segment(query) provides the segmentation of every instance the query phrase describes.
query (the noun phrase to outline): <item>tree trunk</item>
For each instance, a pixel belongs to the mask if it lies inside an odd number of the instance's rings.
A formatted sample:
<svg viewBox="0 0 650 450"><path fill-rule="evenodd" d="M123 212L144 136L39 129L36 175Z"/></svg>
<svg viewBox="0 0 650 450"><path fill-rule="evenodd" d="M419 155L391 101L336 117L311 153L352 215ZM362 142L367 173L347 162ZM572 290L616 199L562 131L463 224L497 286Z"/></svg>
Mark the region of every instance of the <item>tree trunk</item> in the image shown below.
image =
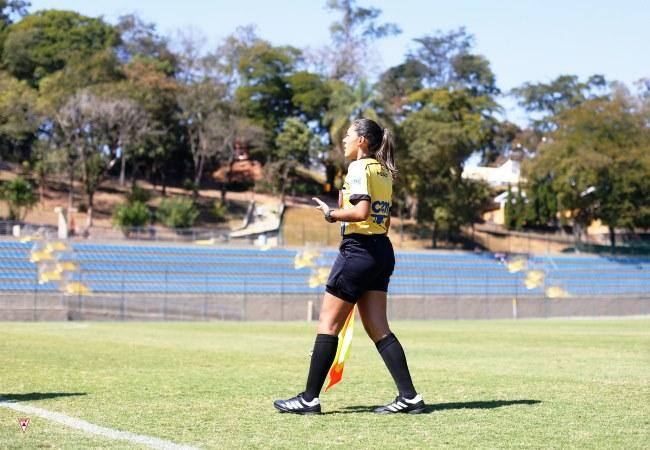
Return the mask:
<svg viewBox="0 0 650 450"><path fill-rule="evenodd" d="M204 158L202 154L199 158L199 162L197 167L196 170L194 182L195 186L195 189L197 193L200 187L200 183L203 171L205 158Z"/></svg>
<svg viewBox="0 0 650 450"><path fill-rule="evenodd" d="M281 197L280 202L284 204L287 181L290 169L290 164L286 163L285 162L285 166L282 171L282 178Z"/></svg>
<svg viewBox="0 0 650 450"><path fill-rule="evenodd" d="M87 200L88 204L87 209L87 226L88 228L92 227L93 223L93 208L94 196L94 192L88 192L87 195Z"/></svg>
<svg viewBox="0 0 650 450"><path fill-rule="evenodd" d="M70 165L69 169L68 190L68 211L70 211L73 207L74 185L74 167Z"/></svg>
<svg viewBox="0 0 650 450"><path fill-rule="evenodd" d="M437 248L437 223L434 221L432 229L432 248Z"/></svg>
<svg viewBox="0 0 650 450"><path fill-rule="evenodd" d="M124 151L122 149L121 158L120 156L121 162L120 175L119 180L119 184L120 186L124 186L125 182L125 177L126 159Z"/></svg>
<svg viewBox="0 0 650 450"><path fill-rule="evenodd" d="M574 244L576 253L577 252L579 252L580 240L580 226L577 221L577 220L574 219L573 226Z"/></svg>
<svg viewBox="0 0 650 450"><path fill-rule="evenodd" d="M221 190L221 199L222 203L225 203L226 199L227 186L231 183L232 171L233 166L235 161L234 158L234 152L231 152L231 156L229 157L228 164L228 168L226 172L226 182L222 183Z"/></svg>
<svg viewBox="0 0 650 450"><path fill-rule="evenodd" d="M162 196L166 196L167 178L166 171L163 169L161 173L162 192Z"/></svg>
<svg viewBox="0 0 650 450"><path fill-rule="evenodd" d="M612 253L615 253L616 249L616 239L615 228L614 228L611 226L608 227L609 231L610 243Z"/></svg>

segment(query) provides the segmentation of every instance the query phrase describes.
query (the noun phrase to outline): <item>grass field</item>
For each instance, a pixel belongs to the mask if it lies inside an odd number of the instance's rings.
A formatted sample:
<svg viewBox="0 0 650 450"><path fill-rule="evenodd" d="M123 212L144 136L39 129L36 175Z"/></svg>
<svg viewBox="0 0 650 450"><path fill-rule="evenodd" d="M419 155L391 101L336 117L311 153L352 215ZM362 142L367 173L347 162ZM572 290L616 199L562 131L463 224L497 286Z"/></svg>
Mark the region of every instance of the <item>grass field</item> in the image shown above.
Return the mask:
<svg viewBox="0 0 650 450"><path fill-rule="evenodd" d="M278 413L272 408L272 400L293 395L303 389L315 325L304 323L0 323L0 396L23 404L61 413L101 426L205 448L574 448L650 448L650 319L603 320L458 321L394 322L393 329L405 346L415 383L429 405L425 415L376 416L370 412L372 407L391 400L396 393L389 375L373 345L358 327L343 382L321 397L325 415L299 416ZM17 419L25 414L0 407L0 448L146 448L76 430L34 416L25 434L20 430Z"/></svg>

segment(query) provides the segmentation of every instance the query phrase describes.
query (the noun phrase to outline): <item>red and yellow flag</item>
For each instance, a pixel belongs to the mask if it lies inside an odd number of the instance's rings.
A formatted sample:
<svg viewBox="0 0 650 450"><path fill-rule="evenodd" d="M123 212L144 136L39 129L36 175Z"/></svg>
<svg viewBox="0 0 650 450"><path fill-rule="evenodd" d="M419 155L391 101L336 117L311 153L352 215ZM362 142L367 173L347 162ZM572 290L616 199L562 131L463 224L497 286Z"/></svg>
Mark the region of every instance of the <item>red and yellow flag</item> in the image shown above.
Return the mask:
<svg viewBox="0 0 650 450"><path fill-rule="evenodd" d="M348 356L353 336L354 321L356 306L353 307L346 320L344 325L339 334L338 347L334 362L329 371L329 382L325 390L326 391L331 387L341 381L345 362Z"/></svg>

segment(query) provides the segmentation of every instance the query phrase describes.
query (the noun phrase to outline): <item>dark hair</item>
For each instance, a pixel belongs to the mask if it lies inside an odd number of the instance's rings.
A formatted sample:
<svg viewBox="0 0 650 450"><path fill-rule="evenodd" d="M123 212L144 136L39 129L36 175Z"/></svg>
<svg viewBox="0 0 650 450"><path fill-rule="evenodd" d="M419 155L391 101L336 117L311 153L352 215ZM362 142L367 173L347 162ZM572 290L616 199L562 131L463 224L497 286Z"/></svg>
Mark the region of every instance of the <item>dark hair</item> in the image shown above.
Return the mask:
<svg viewBox="0 0 650 450"><path fill-rule="evenodd" d="M376 122L370 119L361 118L356 120L352 123L352 127L360 137L364 137L368 142L368 149L374 156L390 173L392 178L395 179L398 172L394 160L394 148L392 135L388 129L380 127Z"/></svg>

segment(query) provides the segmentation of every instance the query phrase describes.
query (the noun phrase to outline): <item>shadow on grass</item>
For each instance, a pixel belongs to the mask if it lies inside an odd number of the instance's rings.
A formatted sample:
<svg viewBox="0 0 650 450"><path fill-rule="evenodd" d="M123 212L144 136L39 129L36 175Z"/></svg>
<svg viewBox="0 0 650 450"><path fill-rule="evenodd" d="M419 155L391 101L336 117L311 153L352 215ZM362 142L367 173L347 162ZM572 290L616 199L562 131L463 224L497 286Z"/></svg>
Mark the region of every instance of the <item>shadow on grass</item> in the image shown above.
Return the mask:
<svg viewBox="0 0 650 450"><path fill-rule="evenodd" d="M40 400L62 397L78 396L87 395L86 393L77 393L55 392L48 392L44 393L40 392L31 392L33 393L15 394L6 394L0 393L0 401L17 402Z"/></svg>
<svg viewBox="0 0 650 450"><path fill-rule="evenodd" d="M499 400L483 401L461 402L429 404L425 406L424 414L429 414L437 411L457 409L490 409L515 405L534 405L542 402L539 400L533 400L528 399L524 400ZM358 405L360 406L353 406L345 407L338 411L325 412L326 414L368 413L372 411L380 405L368 406Z"/></svg>

